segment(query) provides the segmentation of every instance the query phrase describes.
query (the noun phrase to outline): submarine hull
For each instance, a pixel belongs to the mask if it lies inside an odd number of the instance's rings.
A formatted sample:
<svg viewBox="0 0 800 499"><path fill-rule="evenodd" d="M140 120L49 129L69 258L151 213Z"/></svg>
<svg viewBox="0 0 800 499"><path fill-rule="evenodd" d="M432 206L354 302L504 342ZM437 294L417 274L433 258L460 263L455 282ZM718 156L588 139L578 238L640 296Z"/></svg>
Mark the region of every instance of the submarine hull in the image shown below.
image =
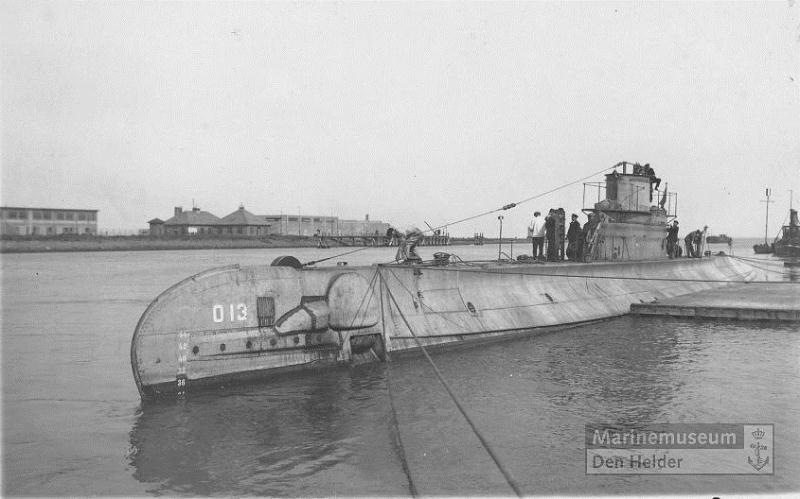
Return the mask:
<svg viewBox="0 0 800 499"><path fill-rule="evenodd" d="M444 347L491 340L512 335L532 335L545 330L628 314L631 303L647 303L757 278L759 271L739 260L722 256L699 259L550 264L468 263L453 265L381 265L358 267L297 268L269 266L231 266L212 269L189 278L167 289L150 304L138 322L131 344L131 364L138 389L143 399L180 396L194 390L240 381L266 378L287 372L384 359L388 353L414 350L421 344L427 347Z"/></svg>

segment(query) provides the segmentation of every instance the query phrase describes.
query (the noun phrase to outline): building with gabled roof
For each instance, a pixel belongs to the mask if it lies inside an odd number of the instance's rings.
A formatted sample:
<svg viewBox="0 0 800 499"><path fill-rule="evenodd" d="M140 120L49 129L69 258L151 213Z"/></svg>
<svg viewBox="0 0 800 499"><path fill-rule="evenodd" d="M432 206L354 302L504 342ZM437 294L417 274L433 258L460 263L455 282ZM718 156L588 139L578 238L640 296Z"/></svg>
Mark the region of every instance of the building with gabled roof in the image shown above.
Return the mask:
<svg viewBox="0 0 800 499"><path fill-rule="evenodd" d="M166 235L180 235L209 234L216 233L215 229L219 221L219 217L195 207L190 211L183 211L182 207L174 207L174 216L163 222L163 233Z"/></svg>
<svg viewBox="0 0 800 499"><path fill-rule="evenodd" d="M263 236L272 233L270 229L274 223L265 216L261 216L255 215L245 209L241 204L238 209L222 218L217 222L216 233L221 234L259 236Z"/></svg>
<svg viewBox="0 0 800 499"><path fill-rule="evenodd" d="M155 218L149 221L150 228L149 233L154 236L213 235L260 237L271 235L285 235L306 237L319 236L376 236L385 234L390 225L380 221L371 221L368 214L363 220L343 220L333 216L303 215L292 215L283 213L278 215L255 215L240 205L237 210L221 218L195 207L190 211L183 211L181 207L175 207L174 216L165 221Z"/></svg>

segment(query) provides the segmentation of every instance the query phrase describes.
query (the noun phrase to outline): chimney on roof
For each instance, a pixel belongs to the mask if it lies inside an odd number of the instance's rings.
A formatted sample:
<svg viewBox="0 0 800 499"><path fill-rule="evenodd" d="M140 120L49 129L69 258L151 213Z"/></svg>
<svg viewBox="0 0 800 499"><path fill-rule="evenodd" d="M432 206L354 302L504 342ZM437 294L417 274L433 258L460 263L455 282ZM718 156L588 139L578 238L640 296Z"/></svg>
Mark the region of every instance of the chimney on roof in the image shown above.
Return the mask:
<svg viewBox="0 0 800 499"><path fill-rule="evenodd" d="M239 210L242 211L244 210L244 206L243 203L240 203Z"/></svg>
<svg viewBox="0 0 800 499"><path fill-rule="evenodd" d="M182 207L178 206L174 207L174 215L177 216L181 214L182 212Z"/></svg>
<svg viewBox="0 0 800 499"><path fill-rule="evenodd" d="M192 211L195 212L199 212L200 210L200 208L195 206L195 207L192 208Z"/></svg>
<svg viewBox="0 0 800 499"><path fill-rule="evenodd" d="M369 219L369 214L366 214L365 217L365 221L367 221L368 223Z"/></svg>

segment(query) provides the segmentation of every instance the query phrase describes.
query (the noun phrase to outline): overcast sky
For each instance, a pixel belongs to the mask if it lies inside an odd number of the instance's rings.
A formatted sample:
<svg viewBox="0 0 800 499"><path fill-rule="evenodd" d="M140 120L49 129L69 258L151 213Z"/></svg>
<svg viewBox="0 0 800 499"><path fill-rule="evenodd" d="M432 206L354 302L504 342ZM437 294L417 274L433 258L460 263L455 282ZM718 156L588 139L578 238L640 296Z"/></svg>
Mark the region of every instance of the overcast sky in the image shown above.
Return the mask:
<svg viewBox="0 0 800 499"><path fill-rule="evenodd" d="M379 219L398 225L438 225L526 198L625 160L650 163L678 197L678 217L684 230L704 225L737 236L764 236L764 187L773 188L770 231L774 235L788 211L790 188L800 206L800 8L795 3L415 3L45 2L0 3L2 66L2 205L99 209L100 229L145 228L150 217L170 218L174 206L196 206L222 217L242 204L254 214L296 213ZM577 185L506 212L504 232L522 236L533 210L561 206L569 212L580 210L582 187ZM450 228L452 234L497 233L495 215Z"/></svg>

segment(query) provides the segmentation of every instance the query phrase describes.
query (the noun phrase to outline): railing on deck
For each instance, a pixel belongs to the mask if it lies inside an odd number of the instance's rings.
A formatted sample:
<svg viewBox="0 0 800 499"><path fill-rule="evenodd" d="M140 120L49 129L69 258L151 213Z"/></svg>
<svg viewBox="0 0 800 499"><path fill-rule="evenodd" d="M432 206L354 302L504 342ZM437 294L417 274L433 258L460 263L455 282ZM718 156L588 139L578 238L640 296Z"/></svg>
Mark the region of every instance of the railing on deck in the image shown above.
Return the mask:
<svg viewBox="0 0 800 499"><path fill-rule="evenodd" d="M646 188L637 188L633 193L629 194L622 199L617 199L617 207L611 209L617 209L636 212L640 211L640 201L651 206L661 206L665 211L667 217L677 217L677 193L668 191L663 189L653 191L652 201L651 202ZM595 210L595 204L604 200L606 192L606 182L588 182L583 184L583 194L582 207L583 211L591 210Z"/></svg>

